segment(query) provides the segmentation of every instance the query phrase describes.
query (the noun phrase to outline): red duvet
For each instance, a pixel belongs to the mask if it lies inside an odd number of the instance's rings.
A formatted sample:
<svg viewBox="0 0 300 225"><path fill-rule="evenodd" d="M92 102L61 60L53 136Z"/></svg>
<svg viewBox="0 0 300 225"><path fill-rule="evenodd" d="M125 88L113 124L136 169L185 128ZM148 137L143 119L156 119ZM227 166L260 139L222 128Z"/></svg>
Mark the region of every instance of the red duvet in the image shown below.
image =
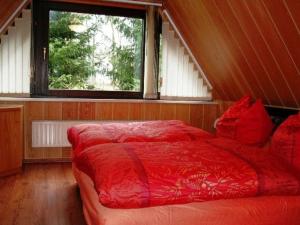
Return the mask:
<svg viewBox="0 0 300 225"><path fill-rule="evenodd" d="M186 125L184 122L176 120L166 120L164 121L156 121L134 122L111 123L95 124L84 124L71 127L68 131L68 138L72 146L75 153L93 145L107 143L141 142L157 142L166 141L170 142L198 140L214 137L211 134L198 128Z"/></svg>
<svg viewBox="0 0 300 225"><path fill-rule="evenodd" d="M216 145L203 141L168 143L140 143L104 144L92 146L83 151L74 159L77 167L91 177L94 182L101 203L107 207L116 208L134 208L170 204L185 203L221 199L248 197L259 195L294 195L299 194L299 181L291 170L281 163L277 158L260 151L253 151L253 148L241 147L233 143L230 150L222 148L222 138ZM231 145L224 143L227 148Z"/></svg>

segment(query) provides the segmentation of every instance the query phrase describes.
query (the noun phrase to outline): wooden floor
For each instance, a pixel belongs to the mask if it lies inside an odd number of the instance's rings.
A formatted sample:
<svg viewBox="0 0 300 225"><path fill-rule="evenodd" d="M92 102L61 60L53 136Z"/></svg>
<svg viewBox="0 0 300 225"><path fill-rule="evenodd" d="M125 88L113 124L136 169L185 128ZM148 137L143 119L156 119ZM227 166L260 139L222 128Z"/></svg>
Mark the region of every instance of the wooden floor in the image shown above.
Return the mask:
<svg viewBox="0 0 300 225"><path fill-rule="evenodd" d="M22 174L0 179L0 225L85 225L80 197L78 188L72 174L71 165L70 163L59 163L55 164L28 164L25 166Z"/></svg>

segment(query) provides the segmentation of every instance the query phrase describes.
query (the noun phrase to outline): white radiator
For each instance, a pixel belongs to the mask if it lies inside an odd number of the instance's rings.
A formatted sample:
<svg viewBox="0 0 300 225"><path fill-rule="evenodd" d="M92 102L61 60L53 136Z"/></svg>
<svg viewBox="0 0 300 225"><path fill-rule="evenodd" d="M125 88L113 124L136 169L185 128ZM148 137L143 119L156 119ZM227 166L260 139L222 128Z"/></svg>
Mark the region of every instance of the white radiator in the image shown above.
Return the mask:
<svg viewBox="0 0 300 225"><path fill-rule="evenodd" d="M71 146L67 138L67 129L72 126L74 125L92 123L98 123L96 124L102 123L109 122L107 121L33 121L32 124L32 146L33 148L40 147L67 147Z"/></svg>

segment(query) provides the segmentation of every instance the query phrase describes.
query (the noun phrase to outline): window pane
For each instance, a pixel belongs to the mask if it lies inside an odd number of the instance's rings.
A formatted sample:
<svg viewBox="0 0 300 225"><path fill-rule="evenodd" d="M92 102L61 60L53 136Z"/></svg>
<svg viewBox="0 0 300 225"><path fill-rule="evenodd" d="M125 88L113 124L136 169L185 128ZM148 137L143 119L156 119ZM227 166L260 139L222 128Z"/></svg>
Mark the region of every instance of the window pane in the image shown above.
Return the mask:
<svg viewBox="0 0 300 225"><path fill-rule="evenodd" d="M49 90L57 89L64 90L94 90L117 91L140 91L140 86L142 70L143 24L143 19L114 16L98 15L70 12L50 11L49 32Z"/></svg>

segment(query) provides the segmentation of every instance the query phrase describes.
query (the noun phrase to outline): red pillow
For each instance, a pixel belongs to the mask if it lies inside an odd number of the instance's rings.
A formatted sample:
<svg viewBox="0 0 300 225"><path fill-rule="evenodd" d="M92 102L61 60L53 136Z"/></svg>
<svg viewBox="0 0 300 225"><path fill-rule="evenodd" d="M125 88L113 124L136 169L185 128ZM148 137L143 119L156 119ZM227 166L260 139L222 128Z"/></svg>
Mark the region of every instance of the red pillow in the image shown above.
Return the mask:
<svg viewBox="0 0 300 225"><path fill-rule="evenodd" d="M239 121L237 122L236 139L242 144L258 146L263 146L269 138L272 132L274 125L271 119L265 109L263 104L261 100L257 100L248 110L241 115Z"/></svg>
<svg viewBox="0 0 300 225"><path fill-rule="evenodd" d="M275 132L272 138L270 151L276 154L291 165L300 173L300 114L296 115L292 115L280 125Z"/></svg>
<svg viewBox="0 0 300 225"><path fill-rule="evenodd" d="M249 96L245 96L228 108L220 118L218 121L216 126L217 136L222 137L224 137L234 139L236 138L236 129L237 123L240 117L244 112L248 110L251 105L251 97Z"/></svg>

